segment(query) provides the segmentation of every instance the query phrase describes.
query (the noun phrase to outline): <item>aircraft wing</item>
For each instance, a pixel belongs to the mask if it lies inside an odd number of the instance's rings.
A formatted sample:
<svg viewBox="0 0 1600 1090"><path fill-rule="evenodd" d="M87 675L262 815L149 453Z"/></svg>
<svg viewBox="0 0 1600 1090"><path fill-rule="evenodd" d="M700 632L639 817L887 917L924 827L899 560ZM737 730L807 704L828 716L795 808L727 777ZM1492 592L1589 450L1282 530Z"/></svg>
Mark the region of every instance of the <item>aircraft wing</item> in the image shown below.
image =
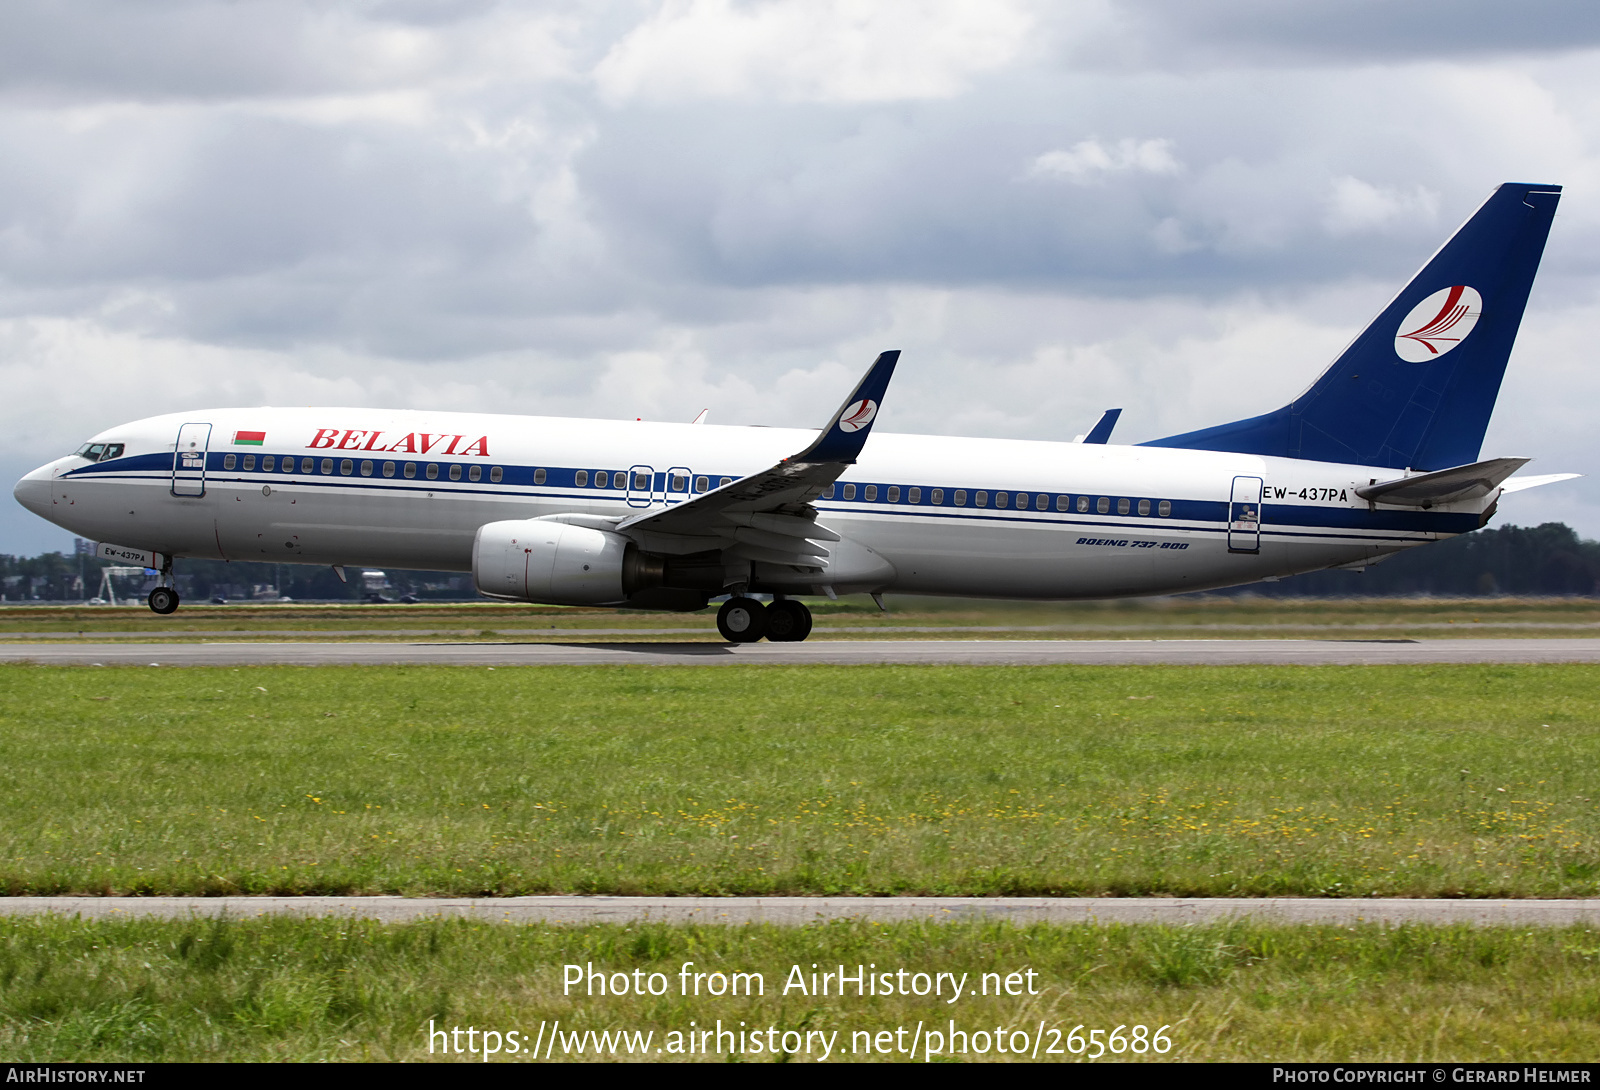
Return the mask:
<svg viewBox="0 0 1600 1090"><path fill-rule="evenodd" d="M648 511L621 521L614 528L650 551L677 555L719 549L750 561L815 566L829 553L819 542L840 540L839 535L817 524L812 504L856 459L867 440L900 352L882 352L811 446L767 469L664 510Z"/></svg>

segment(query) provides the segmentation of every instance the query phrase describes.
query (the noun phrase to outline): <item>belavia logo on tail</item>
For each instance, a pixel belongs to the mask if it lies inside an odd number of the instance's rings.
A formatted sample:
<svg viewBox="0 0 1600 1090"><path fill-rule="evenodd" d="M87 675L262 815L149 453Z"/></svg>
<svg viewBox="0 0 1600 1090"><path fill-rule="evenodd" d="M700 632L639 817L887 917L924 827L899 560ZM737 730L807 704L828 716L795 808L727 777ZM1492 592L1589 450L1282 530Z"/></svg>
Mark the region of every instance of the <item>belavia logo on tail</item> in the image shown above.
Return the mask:
<svg viewBox="0 0 1600 1090"><path fill-rule="evenodd" d="M875 417L878 406L876 402L869 399L863 399L849 405L841 414L838 422L841 430L847 433L853 433L867 426Z"/></svg>
<svg viewBox="0 0 1600 1090"><path fill-rule="evenodd" d="M1395 339L1395 352L1405 362L1419 363L1438 358L1460 344L1472 330L1481 315L1482 301L1480 294L1471 286L1457 285L1433 293L1416 306L1399 325Z"/></svg>

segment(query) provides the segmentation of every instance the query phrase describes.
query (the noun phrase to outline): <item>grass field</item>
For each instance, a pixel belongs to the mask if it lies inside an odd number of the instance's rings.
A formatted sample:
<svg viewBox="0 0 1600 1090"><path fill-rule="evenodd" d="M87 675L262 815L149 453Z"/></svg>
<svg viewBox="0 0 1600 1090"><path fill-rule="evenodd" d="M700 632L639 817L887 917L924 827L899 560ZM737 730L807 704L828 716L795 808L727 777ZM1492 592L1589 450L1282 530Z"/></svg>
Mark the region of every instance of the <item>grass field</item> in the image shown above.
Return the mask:
<svg viewBox="0 0 1600 1090"><path fill-rule="evenodd" d="M9 893L709 893L1573 896L1600 894L1600 666L1417 667L1033 667L463 668L0 668L0 883Z"/></svg>
<svg viewBox="0 0 1600 1090"><path fill-rule="evenodd" d="M646 1046L635 1036L633 1059L663 1059L689 1028L798 1031L787 1043L798 1050L802 1033L834 1034L832 1059L925 1059L938 1031L946 1060L1026 1060L1039 1039L1039 1059L1070 1060L1070 1032L1160 1030L1175 1060L1591 1061L1600 1048L1600 936L1592 931L1441 928L1165 927L1013 927L1001 924L871 925L844 923L801 928L664 926L552 928L436 922L402 925L267 918L232 922L0 920L0 1057L13 1061L411 1060L484 1058L428 1051L428 1026L496 1031L502 1060L526 1060L532 1040L556 1041L550 1059L596 1058L595 1033L609 1033L618 1059L630 1058L618 1032L653 1034ZM955 1004L942 997L783 994L794 965L809 977L812 965L968 975L969 989ZM565 964L616 972L662 973L660 997L563 995ZM754 997L682 996L680 970L686 960L699 972L760 972L764 993ZM1015 995L975 995L983 975L1026 972ZM999 1029L1008 1048L1025 1055L998 1054L992 1044ZM1149 1050L1105 1059L1161 1059ZM771 1052L752 1053L747 1038L745 1060L772 1060ZM805 1038L817 1060L826 1040ZM575 1034L584 1050L563 1056ZM964 1056L950 1024L966 1034Z"/></svg>
<svg viewBox="0 0 1600 1090"><path fill-rule="evenodd" d="M866 598L809 601L818 622L812 639L927 638L980 635L984 638L1118 638L1187 637L1440 638L1463 636L1592 636L1600 634L1600 599L1440 599L1308 600L1195 596L1092 603L1010 603L891 596L887 615ZM161 639L437 639L590 640L599 634L649 640L717 639L712 608L691 615L483 603L410 605L186 604L175 614L159 618L144 607L0 606L0 640L122 633Z"/></svg>

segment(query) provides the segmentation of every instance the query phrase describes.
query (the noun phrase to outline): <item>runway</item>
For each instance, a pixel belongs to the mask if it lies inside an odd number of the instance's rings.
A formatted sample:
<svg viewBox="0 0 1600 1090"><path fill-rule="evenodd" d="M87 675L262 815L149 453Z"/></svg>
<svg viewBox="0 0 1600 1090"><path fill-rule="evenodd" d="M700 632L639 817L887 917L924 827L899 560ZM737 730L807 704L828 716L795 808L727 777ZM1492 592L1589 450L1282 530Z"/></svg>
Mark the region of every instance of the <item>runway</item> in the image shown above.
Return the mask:
<svg viewBox="0 0 1600 1090"><path fill-rule="evenodd" d="M599 639L585 643L491 642L428 642L8 643L0 644L0 662L47 665L220 666L269 665L468 665L493 667L551 665L881 665L885 664L1046 665L1178 664L1183 665L1324 665L1600 663L1600 639L1465 639L1405 640L834 640L792 644L657 643Z"/></svg>
<svg viewBox="0 0 1600 1090"><path fill-rule="evenodd" d="M92 919L224 917L246 919L269 915L371 919L396 923L443 917L522 924L674 923L803 925L838 920L959 922L972 919L1015 923L1193 925L1245 919L1262 923L1317 925L1377 924L1392 927L1408 923L1480 926L1567 926L1600 924L1600 899L1540 900L1245 898L1183 899L1172 898L782 897L681 897L550 896L477 899L379 897L0 897L0 916L58 915Z"/></svg>

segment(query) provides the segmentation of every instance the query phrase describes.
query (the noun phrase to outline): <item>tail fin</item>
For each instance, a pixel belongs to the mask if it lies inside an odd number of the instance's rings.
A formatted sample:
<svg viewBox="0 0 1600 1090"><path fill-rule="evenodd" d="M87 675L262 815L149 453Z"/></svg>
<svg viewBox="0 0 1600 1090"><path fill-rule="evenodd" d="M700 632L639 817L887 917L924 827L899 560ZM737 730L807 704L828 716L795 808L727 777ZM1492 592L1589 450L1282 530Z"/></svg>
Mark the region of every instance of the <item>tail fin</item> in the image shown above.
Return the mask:
<svg viewBox="0 0 1600 1090"><path fill-rule="evenodd" d="M1506 183L1496 191L1304 394L1288 405L1264 415L1149 442L1143 445L1233 452L1421 470L1448 468L1476 461L1560 195L1560 186Z"/></svg>

